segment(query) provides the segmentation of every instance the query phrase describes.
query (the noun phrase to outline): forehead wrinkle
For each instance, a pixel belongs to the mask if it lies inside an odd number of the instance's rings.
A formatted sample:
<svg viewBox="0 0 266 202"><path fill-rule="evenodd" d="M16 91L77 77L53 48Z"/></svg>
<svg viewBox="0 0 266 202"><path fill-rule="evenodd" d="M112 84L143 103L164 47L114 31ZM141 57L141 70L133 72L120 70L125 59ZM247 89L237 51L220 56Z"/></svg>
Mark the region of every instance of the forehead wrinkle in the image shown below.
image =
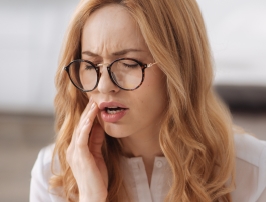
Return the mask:
<svg viewBox="0 0 266 202"><path fill-rule="evenodd" d="M91 56L99 56L104 57L114 55L121 55L116 52L127 49L139 49L146 50L146 45L145 41L144 41L137 23L128 12L125 16L125 8L114 10L118 12L112 12L111 17L108 13L110 12L104 12L101 8L90 16L85 26L88 26L83 31L84 33L82 47L83 50L88 50ZM124 14L125 20L121 23L112 23L121 21L121 16L123 17ZM129 23L132 26L128 26Z"/></svg>
<svg viewBox="0 0 266 202"><path fill-rule="evenodd" d="M126 55L127 53L134 52L147 52L145 51L140 49L129 48L127 49L120 50L112 53L110 54L116 56ZM82 54L93 57L95 57L100 56L96 53L90 51L90 50L86 50L82 52Z"/></svg>

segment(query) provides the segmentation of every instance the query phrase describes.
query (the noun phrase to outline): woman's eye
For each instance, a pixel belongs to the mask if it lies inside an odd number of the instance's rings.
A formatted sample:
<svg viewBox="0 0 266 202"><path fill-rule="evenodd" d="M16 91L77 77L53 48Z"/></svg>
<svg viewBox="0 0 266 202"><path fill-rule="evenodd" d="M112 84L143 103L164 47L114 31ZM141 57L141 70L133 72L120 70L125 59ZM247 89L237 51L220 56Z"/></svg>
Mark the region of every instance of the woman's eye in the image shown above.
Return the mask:
<svg viewBox="0 0 266 202"><path fill-rule="evenodd" d="M124 66L130 68L135 68L139 66L137 63L132 64L124 63L123 64Z"/></svg>
<svg viewBox="0 0 266 202"><path fill-rule="evenodd" d="M86 65L85 68L85 70L93 70L94 68L94 67L90 65Z"/></svg>

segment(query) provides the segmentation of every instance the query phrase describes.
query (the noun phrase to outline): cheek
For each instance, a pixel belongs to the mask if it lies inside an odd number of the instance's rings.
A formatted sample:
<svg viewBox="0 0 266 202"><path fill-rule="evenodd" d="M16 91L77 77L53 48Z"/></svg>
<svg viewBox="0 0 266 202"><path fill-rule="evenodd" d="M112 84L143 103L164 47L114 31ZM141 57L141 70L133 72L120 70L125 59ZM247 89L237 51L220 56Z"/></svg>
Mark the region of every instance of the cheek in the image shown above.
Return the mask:
<svg viewBox="0 0 266 202"><path fill-rule="evenodd" d="M150 92L148 96L149 98L150 108L153 108L158 113L162 113L164 110L167 104L167 92L164 80L160 79L158 79L150 88L149 92Z"/></svg>
<svg viewBox="0 0 266 202"><path fill-rule="evenodd" d="M91 97L91 93L87 92L86 94L89 99Z"/></svg>
<svg viewBox="0 0 266 202"><path fill-rule="evenodd" d="M160 71L162 70L156 70L158 71L150 72L145 81L143 83L143 88L142 90L145 95L150 101L151 104L153 105L157 103L158 104L162 103L161 102L165 103L167 100L167 93L166 80L165 75Z"/></svg>
<svg viewBox="0 0 266 202"><path fill-rule="evenodd" d="M137 111L143 115L143 117L147 117L160 115L164 111L167 104L167 98L166 91L164 85L155 85L147 84L145 90L143 87L143 94L138 96L136 100L137 104L138 102Z"/></svg>

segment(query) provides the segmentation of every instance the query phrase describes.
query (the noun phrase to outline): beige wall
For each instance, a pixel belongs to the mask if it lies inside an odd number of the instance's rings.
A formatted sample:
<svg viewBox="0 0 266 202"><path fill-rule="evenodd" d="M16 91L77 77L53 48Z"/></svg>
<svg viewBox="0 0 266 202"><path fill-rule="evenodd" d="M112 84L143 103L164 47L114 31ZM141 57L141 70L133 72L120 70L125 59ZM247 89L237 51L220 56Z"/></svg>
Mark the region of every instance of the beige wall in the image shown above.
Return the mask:
<svg viewBox="0 0 266 202"><path fill-rule="evenodd" d="M46 112L51 113L53 110L53 100L55 92L54 85L54 75L57 64L58 56L63 36L70 16L76 5L79 0L44 0L1 0L0 5L0 111L25 112ZM266 87L266 22L266 4L264 0L198 0L201 9L206 20L208 30L216 64L216 84L220 84L229 83L235 85L262 85Z"/></svg>

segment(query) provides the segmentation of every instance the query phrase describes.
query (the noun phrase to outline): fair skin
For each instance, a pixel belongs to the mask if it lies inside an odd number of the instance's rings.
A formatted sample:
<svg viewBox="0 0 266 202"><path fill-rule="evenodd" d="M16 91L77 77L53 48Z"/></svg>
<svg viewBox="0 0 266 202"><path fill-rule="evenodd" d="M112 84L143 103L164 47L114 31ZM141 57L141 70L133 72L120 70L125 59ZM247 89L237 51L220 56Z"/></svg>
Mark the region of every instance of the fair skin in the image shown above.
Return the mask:
<svg viewBox="0 0 266 202"><path fill-rule="evenodd" d="M129 157L141 156L143 159L149 183L150 183L155 155L159 157L162 153L159 144L159 128L162 116L164 112L167 99L165 87L165 77L157 65L150 67L145 70L145 78L142 85L137 89L133 91L126 91L121 89L112 82L105 65L100 69L101 75L100 80L97 87L94 91L87 93L90 100L81 117L78 126L73 134L71 142L67 152L67 158L78 185L79 191L80 201L105 201L107 194L108 177L106 167L101 152L101 148L104 137L104 131L109 135L116 138L120 138L126 155ZM116 59L128 57L136 59L146 64L154 62L152 57L138 28L136 23L124 8L118 5L109 5L95 11L87 20L84 26L82 36L82 59L89 60L96 64L101 63L105 64L110 63ZM121 104L126 108L125 115L117 121L111 122L105 121L102 116L102 111L101 107L103 102L108 103L113 102ZM96 117L100 124L93 124ZM90 141L88 146L88 140L90 134Z"/></svg>

